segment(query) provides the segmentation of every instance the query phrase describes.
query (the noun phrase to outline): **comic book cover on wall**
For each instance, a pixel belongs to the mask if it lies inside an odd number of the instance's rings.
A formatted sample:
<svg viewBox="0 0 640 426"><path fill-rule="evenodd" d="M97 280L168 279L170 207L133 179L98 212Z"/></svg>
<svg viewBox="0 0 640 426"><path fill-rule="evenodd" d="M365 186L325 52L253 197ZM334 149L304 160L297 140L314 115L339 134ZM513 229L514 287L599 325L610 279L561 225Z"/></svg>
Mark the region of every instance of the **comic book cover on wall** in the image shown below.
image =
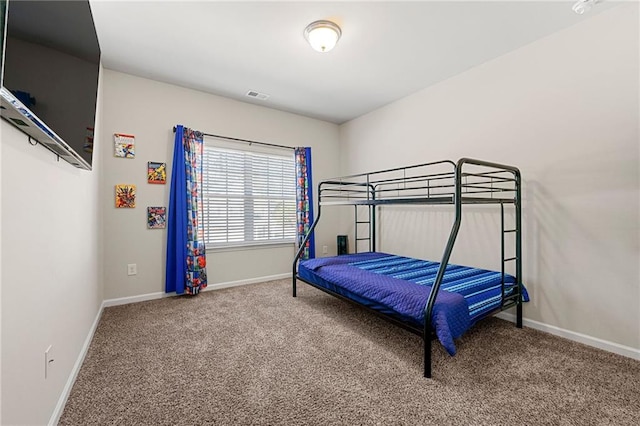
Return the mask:
<svg viewBox="0 0 640 426"><path fill-rule="evenodd" d="M153 184L166 184L166 163L156 162L148 162L148 183Z"/></svg>
<svg viewBox="0 0 640 426"><path fill-rule="evenodd" d="M115 202L116 208L135 208L136 187L135 185L125 184L120 184L115 186Z"/></svg>
<svg viewBox="0 0 640 426"><path fill-rule="evenodd" d="M162 229L166 228L166 207L147 207L147 225L149 229Z"/></svg>
<svg viewBox="0 0 640 426"><path fill-rule="evenodd" d="M124 158L135 158L135 136L133 135L114 133L114 156Z"/></svg>

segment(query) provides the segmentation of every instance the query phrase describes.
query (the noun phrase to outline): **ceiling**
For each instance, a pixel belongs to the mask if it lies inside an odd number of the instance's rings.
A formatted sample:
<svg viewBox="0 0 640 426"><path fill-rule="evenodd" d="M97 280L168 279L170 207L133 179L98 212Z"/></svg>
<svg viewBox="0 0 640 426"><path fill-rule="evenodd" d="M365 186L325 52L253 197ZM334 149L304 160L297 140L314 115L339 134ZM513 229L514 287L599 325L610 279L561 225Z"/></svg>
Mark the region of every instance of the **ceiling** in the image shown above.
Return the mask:
<svg viewBox="0 0 640 426"><path fill-rule="evenodd" d="M592 11L580 17L571 10L573 1L532 1L486 2L482 1L344 2L276 2L100 1L92 0L91 4L105 68L178 85L340 124L546 36L592 17L615 4L611 2L596 5ZM303 30L311 21L328 18L341 26L343 34L335 49L327 53L313 51L303 38ZM249 89L270 95L264 102L245 96Z"/></svg>

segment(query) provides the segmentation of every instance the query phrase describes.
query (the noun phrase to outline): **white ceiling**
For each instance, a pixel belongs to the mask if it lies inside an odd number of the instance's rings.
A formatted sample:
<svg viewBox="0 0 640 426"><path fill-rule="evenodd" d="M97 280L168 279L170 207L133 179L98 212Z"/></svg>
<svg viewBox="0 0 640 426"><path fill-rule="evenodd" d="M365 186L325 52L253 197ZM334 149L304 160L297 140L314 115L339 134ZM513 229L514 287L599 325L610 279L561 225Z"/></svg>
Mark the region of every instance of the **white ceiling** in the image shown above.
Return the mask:
<svg viewBox="0 0 640 426"><path fill-rule="evenodd" d="M590 13L580 16L571 11L574 1L446 2L425 1L419 2L236 2L100 1L91 0L91 5L101 48L103 65L107 68L337 123L342 123L581 21L615 5L611 2L597 5ZM303 30L311 21L328 18L341 26L343 34L335 49L325 54L312 50L303 37ZM245 96L250 89L271 95L266 101L254 100Z"/></svg>

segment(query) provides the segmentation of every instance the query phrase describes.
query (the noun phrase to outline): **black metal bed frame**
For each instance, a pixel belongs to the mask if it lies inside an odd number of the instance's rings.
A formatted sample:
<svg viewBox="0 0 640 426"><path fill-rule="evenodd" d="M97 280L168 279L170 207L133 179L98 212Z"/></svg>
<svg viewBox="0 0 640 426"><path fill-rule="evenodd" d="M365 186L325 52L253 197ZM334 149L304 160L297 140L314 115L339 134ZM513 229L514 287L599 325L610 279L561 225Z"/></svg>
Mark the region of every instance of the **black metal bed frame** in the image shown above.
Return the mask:
<svg viewBox="0 0 640 426"><path fill-rule="evenodd" d="M296 297L296 281L300 280L336 297L356 304L411 332L422 336L424 344L424 376L430 378L432 374L432 341L434 337L431 321L434 304L461 225L463 204L500 204L501 219L502 300L497 312L516 306L516 326L522 329L522 280L521 175L517 167L463 157L457 163L447 160L348 176L321 182L318 186L317 216L297 251L293 263L292 287L293 297ZM359 241L368 240L368 251L376 252L376 208L385 205L454 205L455 217L436 277L425 305L425 317L424 326L420 328L394 317L364 306L344 296L300 278L297 273L297 266L305 246L321 218L322 206L341 205L353 205L355 212L355 245L357 253ZM515 260L516 290L505 295L505 264ZM513 205L515 209L515 227L505 230L505 205ZM505 258L505 235L515 233L515 256ZM368 224L368 237L358 238L358 225ZM359 220L358 207L365 207L368 211L368 220Z"/></svg>

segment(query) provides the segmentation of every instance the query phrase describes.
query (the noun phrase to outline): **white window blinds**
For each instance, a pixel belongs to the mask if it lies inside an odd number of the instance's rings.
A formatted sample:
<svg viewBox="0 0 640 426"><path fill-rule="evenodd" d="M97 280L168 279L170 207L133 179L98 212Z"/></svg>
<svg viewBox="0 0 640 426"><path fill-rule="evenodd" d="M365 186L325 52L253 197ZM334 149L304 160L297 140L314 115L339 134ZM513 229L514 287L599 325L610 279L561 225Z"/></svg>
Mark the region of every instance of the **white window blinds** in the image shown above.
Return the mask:
<svg viewBox="0 0 640 426"><path fill-rule="evenodd" d="M204 236L207 247L281 243L294 242L296 233L296 215L295 166L293 152L259 152L223 147L205 141L203 161L203 198Z"/></svg>

